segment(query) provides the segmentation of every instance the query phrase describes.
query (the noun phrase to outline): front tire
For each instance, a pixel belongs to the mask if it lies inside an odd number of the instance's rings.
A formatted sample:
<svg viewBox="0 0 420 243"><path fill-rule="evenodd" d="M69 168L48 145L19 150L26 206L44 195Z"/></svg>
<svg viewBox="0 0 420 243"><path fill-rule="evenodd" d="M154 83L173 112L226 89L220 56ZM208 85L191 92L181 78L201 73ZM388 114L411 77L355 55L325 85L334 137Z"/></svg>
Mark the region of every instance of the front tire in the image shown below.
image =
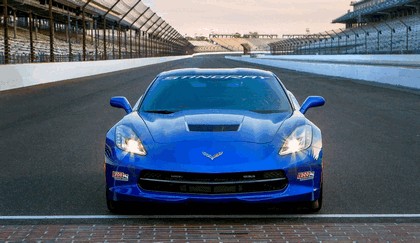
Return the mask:
<svg viewBox="0 0 420 243"><path fill-rule="evenodd" d="M321 210L322 206L323 197L323 193L322 184L321 185L319 198L316 200L309 203L309 208L310 212L315 213Z"/></svg>
<svg viewBox="0 0 420 243"><path fill-rule="evenodd" d="M115 214L119 213L123 212L123 211L120 204L117 202L112 200L108 200L107 198L107 206L108 210L112 213L117 213Z"/></svg>
<svg viewBox="0 0 420 243"><path fill-rule="evenodd" d="M110 189L106 188L106 201L108 210L112 213L120 213L124 211L121 203L113 200L109 200L109 190Z"/></svg>

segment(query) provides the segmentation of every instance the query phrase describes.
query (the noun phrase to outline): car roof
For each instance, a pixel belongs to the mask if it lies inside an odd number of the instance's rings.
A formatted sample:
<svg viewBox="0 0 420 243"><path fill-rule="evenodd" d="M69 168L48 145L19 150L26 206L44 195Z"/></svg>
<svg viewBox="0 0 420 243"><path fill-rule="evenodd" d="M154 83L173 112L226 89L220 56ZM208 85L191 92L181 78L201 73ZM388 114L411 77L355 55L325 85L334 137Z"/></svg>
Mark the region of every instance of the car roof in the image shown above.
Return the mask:
<svg viewBox="0 0 420 243"><path fill-rule="evenodd" d="M197 68L188 68L184 69L177 69L169 71L163 72L158 76L161 77L173 76L188 75L233 75L266 76L273 76L275 75L271 72L267 71L258 69L244 68L230 68L232 69L226 68L205 69Z"/></svg>

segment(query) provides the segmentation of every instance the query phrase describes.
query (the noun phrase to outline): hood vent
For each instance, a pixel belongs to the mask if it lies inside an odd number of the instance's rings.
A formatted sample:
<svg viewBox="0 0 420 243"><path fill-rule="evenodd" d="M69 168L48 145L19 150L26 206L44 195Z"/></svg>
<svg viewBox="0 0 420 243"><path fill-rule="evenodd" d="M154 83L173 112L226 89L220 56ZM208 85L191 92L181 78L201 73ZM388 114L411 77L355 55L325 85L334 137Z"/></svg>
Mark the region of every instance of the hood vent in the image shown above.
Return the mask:
<svg viewBox="0 0 420 243"><path fill-rule="evenodd" d="M191 125L193 124L189 124L188 127L189 131L194 132L227 132L238 131L239 127L239 124L229 125L208 125L202 124L204 125L197 124Z"/></svg>

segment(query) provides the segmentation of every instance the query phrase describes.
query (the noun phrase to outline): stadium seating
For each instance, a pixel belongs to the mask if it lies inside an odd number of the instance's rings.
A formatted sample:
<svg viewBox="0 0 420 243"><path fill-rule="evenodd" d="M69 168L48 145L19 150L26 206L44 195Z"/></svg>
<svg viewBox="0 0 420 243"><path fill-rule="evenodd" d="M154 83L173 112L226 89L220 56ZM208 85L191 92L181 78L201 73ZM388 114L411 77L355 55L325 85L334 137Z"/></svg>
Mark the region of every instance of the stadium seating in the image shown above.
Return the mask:
<svg viewBox="0 0 420 243"><path fill-rule="evenodd" d="M181 55L192 52L192 46L183 36L141 1L92 1L64 0L62 1L53 1L51 10L53 18L54 39L53 47L54 61L82 61L83 49L87 50L87 60L97 60L123 58L134 58L148 56ZM0 14L0 23L3 27L3 21L7 21L9 28L8 40L5 44L3 30L0 34L0 63L43 62L50 61L50 21L48 17L48 8L45 1L11 1L5 2L9 8L7 20ZM31 51L29 36L29 25L32 18L34 26L34 32L32 45L33 49ZM86 46L82 41L82 26L86 26L87 38ZM108 36L104 39L103 29L104 25ZM117 32L122 33L121 39L117 40ZM96 32L92 37L93 29L101 29ZM8 51L3 50L7 44ZM138 33L142 34L141 40ZM70 29L70 33L66 32Z"/></svg>
<svg viewBox="0 0 420 243"><path fill-rule="evenodd" d="M190 40L190 42L194 47L194 52L198 53L205 52L222 52L229 51L229 50L219 45L217 45L207 41L198 41Z"/></svg>
<svg viewBox="0 0 420 243"><path fill-rule="evenodd" d="M29 33L28 29L17 27L16 37L14 39L13 28L9 27L9 44L11 59L11 63L27 63L30 59L30 50ZM71 52L72 56L70 57L69 44L65 39L67 38L65 33L61 32L56 32L54 42L54 53L56 61L80 61L82 58L83 48L81 42L81 36L78 37L78 41L75 40L74 34L72 35L71 44ZM34 42L34 52L35 58L34 62L44 62L49 60L50 50L49 38L48 33L44 30L39 30L35 37L35 31L33 34ZM87 40L86 49L88 60L93 60L102 59L103 51L103 36L102 31L99 31L95 49L95 43L92 41L90 32L87 33ZM107 45L108 59L118 56L118 48L116 44L112 45L112 35L107 35ZM131 57L130 52L129 33L127 33L127 41L124 35L121 36L122 42L121 48L123 57ZM134 38L135 32L132 33L133 38L132 42L133 54L136 58L138 54L138 38ZM4 36L0 34L0 54L4 53ZM114 39L116 43L117 35L114 33ZM143 47L142 51L143 51L142 55L144 55L145 48ZM159 44L155 42L151 45ZM144 43L144 39L140 40Z"/></svg>
<svg viewBox="0 0 420 243"><path fill-rule="evenodd" d="M397 54L408 53L420 53L420 14L409 16L376 23L372 23L359 27L342 30L336 30L332 32L326 32L328 37L320 38L311 38L289 39L282 40L275 43L270 44L271 52L275 54L380 54L393 53ZM286 45L290 49L285 49Z"/></svg>
<svg viewBox="0 0 420 243"><path fill-rule="evenodd" d="M211 41L231 51L243 51L243 47L240 45L245 43L247 44L251 47L251 51L268 51L269 49L268 43L269 44L277 41L280 39L272 38L266 38L268 39L260 38L211 38Z"/></svg>
<svg viewBox="0 0 420 243"><path fill-rule="evenodd" d="M334 20L333 19L333 23L339 23L343 21L345 21L349 19L356 18L363 15L376 13L385 10L405 5L405 4L409 4L413 0L388 0L384 1L381 1L374 5L357 10L350 12L349 12L342 16Z"/></svg>

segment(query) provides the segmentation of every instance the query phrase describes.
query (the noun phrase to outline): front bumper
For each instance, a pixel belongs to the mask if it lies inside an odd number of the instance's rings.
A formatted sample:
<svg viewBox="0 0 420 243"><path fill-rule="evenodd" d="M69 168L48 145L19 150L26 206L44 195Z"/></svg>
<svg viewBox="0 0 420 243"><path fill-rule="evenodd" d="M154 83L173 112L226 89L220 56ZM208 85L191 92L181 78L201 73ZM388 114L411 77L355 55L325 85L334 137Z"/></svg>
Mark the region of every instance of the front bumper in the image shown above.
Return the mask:
<svg viewBox="0 0 420 243"><path fill-rule="evenodd" d="M107 189L107 199L118 202L159 203L173 203L177 204L190 203L264 203L271 204L297 202L305 202L314 201L319 198L322 178L322 152L316 159L308 155L295 157L283 158L281 162L277 161L259 163L255 166L242 166L235 168L235 172L252 173L259 171L279 170L283 171L287 181L286 186L279 186L278 190L260 191L233 193L215 193L214 189L200 193L200 191L187 191L183 192L178 190L171 192L166 189L162 190L157 190L153 188L144 189L139 183L142 172L148 170L157 170L162 171L161 167L157 166L152 166L148 163L122 161L118 159L114 160L106 156L105 161L106 165L105 169ZM203 168L178 168L178 170L165 168L167 172L179 172L180 169L188 170L187 172L203 173ZM211 173L216 178L220 175L226 174L227 169L222 168L220 173L215 172ZM310 178L300 178L302 174L308 174L308 172L312 173ZM118 178L114 177L117 173Z"/></svg>
<svg viewBox="0 0 420 243"><path fill-rule="evenodd" d="M136 185L128 185L126 186L110 187L106 190L109 190L108 194L108 200L126 202L164 203L186 203L193 202L198 203L202 202L209 203L232 203L236 202L249 203L267 203L271 204L291 202L306 202L318 200L320 193L319 188L314 188L309 186L289 185L285 190L277 192L245 193L247 194L216 195L208 195L168 193L163 193L143 191Z"/></svg>

